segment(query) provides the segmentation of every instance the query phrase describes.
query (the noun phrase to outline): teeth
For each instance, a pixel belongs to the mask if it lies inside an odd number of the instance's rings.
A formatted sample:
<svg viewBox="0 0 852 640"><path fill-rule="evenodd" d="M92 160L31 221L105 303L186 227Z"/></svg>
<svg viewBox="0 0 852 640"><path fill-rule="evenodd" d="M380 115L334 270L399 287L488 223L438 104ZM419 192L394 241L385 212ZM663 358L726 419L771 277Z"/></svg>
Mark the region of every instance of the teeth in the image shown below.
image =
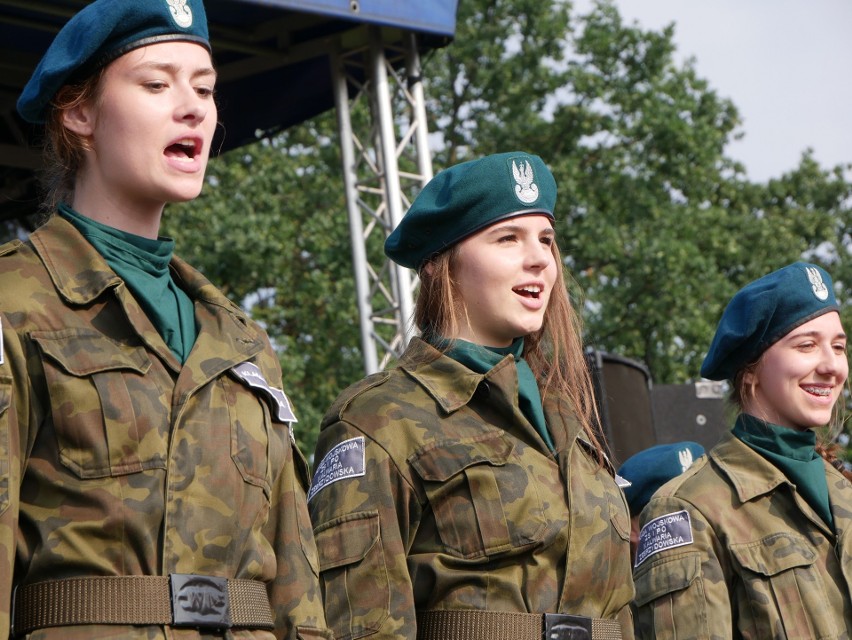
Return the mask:
<svg viewBox="0 0 852 640"><path fill-rule="evenodd" d="M541 292L541 287L534 285L530 286L518 287L519 290L524 291L531 293L536 293L536 294Z"/></svg>
<svg viewBox="0 0 852 640"><path fill-rule="evenodd" d="M831 392L831 388L821 387L804 387L805 391L814 395L825 397L829 396Z"/></svg>

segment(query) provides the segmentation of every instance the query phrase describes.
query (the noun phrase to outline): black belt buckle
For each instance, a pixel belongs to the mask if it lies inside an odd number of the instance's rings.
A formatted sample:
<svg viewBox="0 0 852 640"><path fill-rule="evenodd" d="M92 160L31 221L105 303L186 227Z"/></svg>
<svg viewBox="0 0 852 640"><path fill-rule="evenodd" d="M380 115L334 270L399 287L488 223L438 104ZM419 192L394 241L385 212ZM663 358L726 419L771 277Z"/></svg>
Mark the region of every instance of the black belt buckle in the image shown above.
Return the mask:
<svg viewBox="0 0 852 640"><path fill-rule="evenodd" d="M592 619L588 617L568 614L554 614L548 613L544 615L542 640L592 640Z"/></svg>
<svg viewBox="0 0 852 640"><path fill-rule="evenodd" d="M173 625L177 627L212 628L221 629L231 627L229 595L227 578L189 574L169 574L170 579Z"/></svg>

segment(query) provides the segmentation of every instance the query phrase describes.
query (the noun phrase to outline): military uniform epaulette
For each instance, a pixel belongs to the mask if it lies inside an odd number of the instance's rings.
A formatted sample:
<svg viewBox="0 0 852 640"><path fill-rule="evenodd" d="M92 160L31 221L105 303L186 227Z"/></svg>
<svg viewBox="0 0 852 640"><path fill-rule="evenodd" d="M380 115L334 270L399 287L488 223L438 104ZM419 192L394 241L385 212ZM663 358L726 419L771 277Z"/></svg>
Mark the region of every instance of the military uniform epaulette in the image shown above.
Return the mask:
<svg viewBox="0 0 852 640"><path fill-rule="evenodd" d="M339 394L337 398L328 409L321 423L320 430L342 419L347 408L353 401L372 389L385 383L390 378L390 372L386 371L382 371L371 375L351 385Z"/></svg>
<svg viewBox="0 0 852 640"><path fill-rule="evenodd" d="M711 464L708 456L705 454L696 459L685 471L669 480L659 487L652 497L671 497L684 485L691 481L706 465Z"/></svg>
<svg viewBox="0 0 852 640"><path fill-rule="evenodd" d="M0 257L11 254L19 250L23 245L23 241L16 239L0 245Z"/></svg>

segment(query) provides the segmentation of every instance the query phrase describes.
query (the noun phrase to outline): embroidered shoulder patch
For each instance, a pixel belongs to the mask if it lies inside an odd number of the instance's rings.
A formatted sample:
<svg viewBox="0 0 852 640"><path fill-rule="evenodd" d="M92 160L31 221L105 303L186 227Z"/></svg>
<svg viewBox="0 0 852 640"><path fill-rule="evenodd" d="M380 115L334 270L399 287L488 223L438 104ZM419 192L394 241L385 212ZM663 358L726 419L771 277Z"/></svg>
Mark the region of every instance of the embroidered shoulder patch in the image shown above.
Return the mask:
<svg viewBox="0 0 852 640"><path fill-rule="evenodd" d="M309 501L325 487L340 480L365 476L365 440L363 436L359 436L340 443L331 449L317 466L308 495Z"/></svg>
<svg viewBox="0 0 852 640"><path fill-rule="evenodd" d="M636 568L649 557L659 552L669 549L692 544L693 538L690 516L686 509L660 516L646 523L640 531L635 564Z"/></svg>
<svg viewBox="0 0 852 640"><path fill-rule="evenodd" d="M275 416L278 422L293 423L298 422L293 411L289 400L283 390L277 388L271 387L261 371L255 364L248 362L244 362L239 365L232 368L231 371L241 380L249 386L259 390L270 400L277 409Z"/></svg>

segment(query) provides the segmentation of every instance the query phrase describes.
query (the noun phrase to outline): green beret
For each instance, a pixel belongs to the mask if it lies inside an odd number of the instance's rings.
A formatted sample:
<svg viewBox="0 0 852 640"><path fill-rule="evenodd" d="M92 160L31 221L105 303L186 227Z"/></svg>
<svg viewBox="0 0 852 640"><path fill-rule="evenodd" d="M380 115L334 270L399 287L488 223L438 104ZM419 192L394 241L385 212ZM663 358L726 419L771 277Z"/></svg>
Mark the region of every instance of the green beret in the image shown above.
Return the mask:
<svg viewBox="0 0 852 640"><path fill-rule="evenodd" d="M397 227L388 237L384 246L386 255L401 266L418 269L430 258L478 231L498 221L520 215L543 214L553 219L557 189L553 176L540 157L520 152L512 152L492 155L453 166L437 174L421 191Z"/></svg>
<svg viewBox="0 0 852 640"><path fill-rule="evenodd" d="M206 15L202 0L96 0L77 13L58 33L29 80L17 102L17 110L24 120L37 124L45 122L47 108L59 89L70 81L81 80L131 50L164 41L187 41L197 43L210 50Z"/></svg>
<svg viewBox="0 0 852 640"><path fill-rule="evenodd" d="M825 313L839 310L830 276L819 266L801 262L796 262L751 282L734 295L724 311L700 372L703 377L713 380L733 380L739 370L756 361L764 351L795 328Z"/></svg>
<svg viewBox="0 0 852 640"><path fill-rule="evenodd" d="M689 441L659 445L639 452L627 459L619 469L617 474L632 484L623 490L628 503L631 517L638 516L656 491L665 483L687 470L695 460L704 455L705 451L700 444Z"/></svg>

